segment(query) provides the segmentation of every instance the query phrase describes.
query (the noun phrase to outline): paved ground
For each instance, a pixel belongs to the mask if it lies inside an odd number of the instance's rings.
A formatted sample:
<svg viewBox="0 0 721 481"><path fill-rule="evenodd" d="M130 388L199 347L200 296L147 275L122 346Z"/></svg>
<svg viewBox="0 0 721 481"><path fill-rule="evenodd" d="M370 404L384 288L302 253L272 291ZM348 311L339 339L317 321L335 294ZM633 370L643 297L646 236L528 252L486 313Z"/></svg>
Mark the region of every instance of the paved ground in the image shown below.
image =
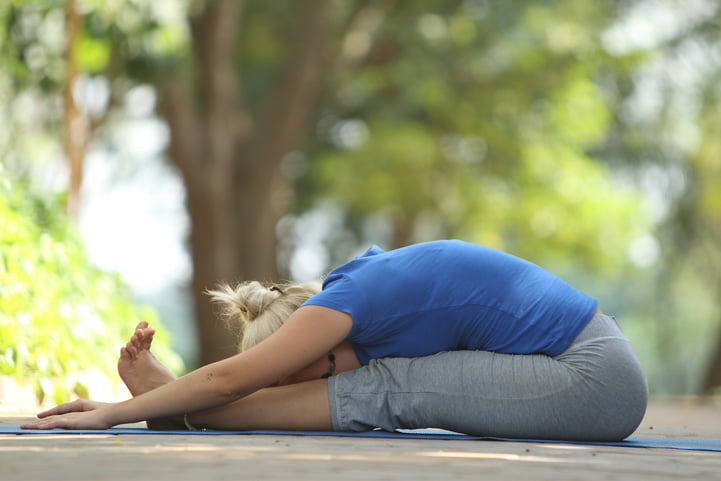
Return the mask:
<svg viewBox="0 0 721 481"><path fill-rule="evenodd" d="M505 442L402 440L320 437L133 435L0 435L0 481L33 480L71 481L134 480L305 480L440 480L491 479L537 481L590 480L664 480L668 479L721 480L721 453L671 450ZM653 403L636 435L721 439L721 406L694 400ZM21 414L0 411L0 424L17 424L29 416Z"/></svg>

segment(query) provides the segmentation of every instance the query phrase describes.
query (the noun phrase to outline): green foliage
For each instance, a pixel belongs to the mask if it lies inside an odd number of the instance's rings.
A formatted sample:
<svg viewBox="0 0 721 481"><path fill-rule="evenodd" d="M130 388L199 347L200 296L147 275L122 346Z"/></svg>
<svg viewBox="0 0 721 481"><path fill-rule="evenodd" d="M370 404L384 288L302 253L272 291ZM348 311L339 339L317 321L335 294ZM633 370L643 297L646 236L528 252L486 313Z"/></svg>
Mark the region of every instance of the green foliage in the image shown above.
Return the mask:
<svg viewBox="0 0 721 481"><path fill-rule="evenodd" d="M512 8L501 2L432 2L400 4L387 18L369 60L350 76L338 79L337 96L327 103L319 141L313 146L312 161L298 191L330 199L347 210L349 227L359 235L366 217L382 215L392 226L391 247L433 237L460 237L509 251L536 260L565 261L601 272L616 272L627 263L627 242L647 229L639 192L620 186L593 152L607 137L613 116L597 79L610 67L597 39L614 15L605 4L559 0L550 2L517 2ZM436 228L425 234L419 227L431 218Z"/></svg>
<svg viewBox="0 0 721 481"><path fill-rule="evenodd" d="M144 320L157 326L157 321L152 310L135 307L126 287L117 275L103 272L90 264L79 236L63 215L60 199L42 199L31 194L0 173L0 374L12 376L34 383L39 402L50 396L54 402L62 402L72 396L64 381L65 376L91 369L97 369L114 378L118 351L139 321ZM170 352L167 341L159 331L160 337L154 344L156 353L176 371L182 367L179 358ZM87 386L77 383L72 389L75 395L87 394Z"/></svg>

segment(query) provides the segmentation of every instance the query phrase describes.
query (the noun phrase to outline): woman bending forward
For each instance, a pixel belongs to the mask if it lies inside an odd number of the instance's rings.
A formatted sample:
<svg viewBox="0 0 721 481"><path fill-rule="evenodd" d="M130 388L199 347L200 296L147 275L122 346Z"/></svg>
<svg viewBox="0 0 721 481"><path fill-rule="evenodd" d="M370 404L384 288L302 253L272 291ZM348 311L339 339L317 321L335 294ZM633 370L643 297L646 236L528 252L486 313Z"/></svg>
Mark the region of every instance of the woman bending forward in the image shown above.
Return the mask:
<svg viewBox="0 0 721 481"><path fill-rule="evenodd" d="M646 379L630 343L613 318L600 312L597 301L532 263L492 249L459 241L434 241L386 252L376 247L329 273L320 292L307 285L264 287L256 281L212 291L212 295L245 324L240 353L175 379L149 352L154 330L142 322L121 354L118 370L134 397L124 402L109 404L80 400L48 410L23 428L106 428L119 424L146 420L154 428L268 429L362 431L377 428L387 429L436 427L474 435L520 438L608 441L624 439L638 428L647 405Z"/></svg>

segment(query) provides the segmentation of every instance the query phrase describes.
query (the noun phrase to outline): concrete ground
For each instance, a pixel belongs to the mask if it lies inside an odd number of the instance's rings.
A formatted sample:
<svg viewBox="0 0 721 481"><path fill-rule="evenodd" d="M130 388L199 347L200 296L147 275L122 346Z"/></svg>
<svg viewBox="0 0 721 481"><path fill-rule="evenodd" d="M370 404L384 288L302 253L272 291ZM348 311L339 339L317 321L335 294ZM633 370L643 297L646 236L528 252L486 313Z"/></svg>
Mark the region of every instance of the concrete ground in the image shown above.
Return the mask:
<svg viewBox="0 0 721 481"><path fill-rule="evenodd" d="M0 481L36 480L71 481L132 480L308 480L441 480L490 479L539 481L635 479L641 480L691 479L700 481L721 480L721 453L711 452L512 442L419 440L288 436L108 435L37 434L33 435L0 435ZM635 435L721 439L721 406L697 400L677 400L652 403L645 419ZM29 417L27 413L0 412L0 424L18 424Z"/></svg>

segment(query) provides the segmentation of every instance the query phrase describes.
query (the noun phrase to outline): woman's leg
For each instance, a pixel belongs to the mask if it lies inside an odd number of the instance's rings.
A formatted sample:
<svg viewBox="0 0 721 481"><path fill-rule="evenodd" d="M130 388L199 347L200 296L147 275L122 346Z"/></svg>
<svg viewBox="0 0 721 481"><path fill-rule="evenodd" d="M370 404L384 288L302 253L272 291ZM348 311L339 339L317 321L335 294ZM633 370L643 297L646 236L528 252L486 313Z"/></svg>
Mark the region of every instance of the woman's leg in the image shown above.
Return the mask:
<svg viewBox="0 0 721 481"><path fill-rule="evenodd" d="M554 358L543 355L512 355L478 351L459 351L412 359L385 359L372 361L368 366L329 379L329 390L331 414L334 430L357 431L377 427L385 429L434 427L472 434L501 437L582 440L617 440L628 436L640 423L646 408L646 381L637 359L627 339L610 316L596 316L567 351Z"/></svg>
<svg viewBox="0 0 721 481"><path fill-rule="evenodd" d="M328 382L324 379L270 388L262 389L233 403L189 415L188 420L195 427L230 430L244 430L267 429L331 431L332 427L328 395Z"/></svg>

